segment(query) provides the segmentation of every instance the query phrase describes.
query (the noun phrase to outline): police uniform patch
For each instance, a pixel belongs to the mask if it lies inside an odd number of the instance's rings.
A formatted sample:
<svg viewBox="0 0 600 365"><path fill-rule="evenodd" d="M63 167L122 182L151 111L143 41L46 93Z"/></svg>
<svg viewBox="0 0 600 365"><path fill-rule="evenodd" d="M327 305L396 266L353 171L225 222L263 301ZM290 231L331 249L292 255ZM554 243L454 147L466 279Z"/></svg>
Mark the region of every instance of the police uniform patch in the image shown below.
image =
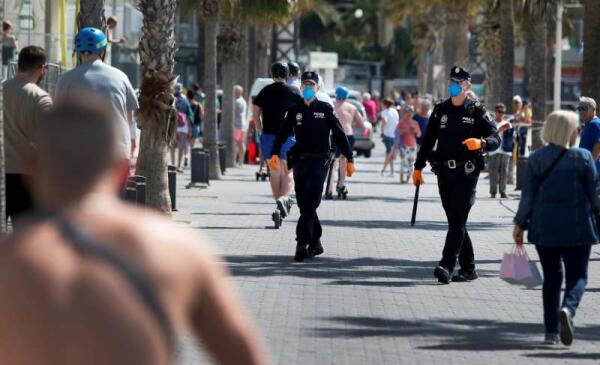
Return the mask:
<svg viewBox="0 0 600 365"><path fill-rule="evenodd" d="M448 116L446 115L442 115L442 116L440 120L441 124L446 124L448 120Z"/></svg>
<svg viewBox="0 0 600 365"><path fill-rule="evenodd" d="M297 113L296 116L296 120L297 122L301 122L303 118L303 117L301 113Z"/></svg>
<svg viewBox="0 0 600 365"><path fill-rule="evenodd" d="M458 67L456 67L454 71L456 72L454 73L459 73L460 72L460 68Z"/></svg>

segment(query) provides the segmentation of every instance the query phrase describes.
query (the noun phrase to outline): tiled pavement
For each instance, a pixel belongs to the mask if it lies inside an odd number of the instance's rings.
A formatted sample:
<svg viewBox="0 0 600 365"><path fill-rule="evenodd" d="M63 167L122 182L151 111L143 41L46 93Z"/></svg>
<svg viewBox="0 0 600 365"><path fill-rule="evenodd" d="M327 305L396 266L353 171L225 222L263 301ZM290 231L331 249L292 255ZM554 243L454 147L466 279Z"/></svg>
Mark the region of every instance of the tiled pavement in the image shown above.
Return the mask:
<svg viewBox="0 0 600 365"><path fill-rule="evenodd" d="M267 182L254 181L255 166L228 170L223 179L202 190L187 190L183 187L189 179L189 171L179 177L177 221L201 230L212 238L217 248L227 262L244 301L266 339L273 364L521 364L600 363L600 247L593 248L589 285L576 319L576 342L571 348L542 346L540 342L543 336L541 290L511 286L497 278L502 254L511 248L511 219L519 201L513 199L502 204L489 198L487 180L480 178L477 202L471 213L469 228L474 243L480 280L470 283L456 283L446 286L438 285L431 271L439 259L446 226L433 175L426 174L427 184L422 188L417 225L412 229L409 224L414 187L398 184L398 178L381 177L379 173L382 157L380 149L371 159L358 158L357 163L358 172L349 182L349 201L324 201L318 212L324 227L325 255L302 264L293 263L294 232L298 211L294 210L281 229L273 230L270 215L274 207ZM184 340L179 356L180 365L208 363L190 340ZM537 260L534 248L529 246L530 256Z"/></svg>

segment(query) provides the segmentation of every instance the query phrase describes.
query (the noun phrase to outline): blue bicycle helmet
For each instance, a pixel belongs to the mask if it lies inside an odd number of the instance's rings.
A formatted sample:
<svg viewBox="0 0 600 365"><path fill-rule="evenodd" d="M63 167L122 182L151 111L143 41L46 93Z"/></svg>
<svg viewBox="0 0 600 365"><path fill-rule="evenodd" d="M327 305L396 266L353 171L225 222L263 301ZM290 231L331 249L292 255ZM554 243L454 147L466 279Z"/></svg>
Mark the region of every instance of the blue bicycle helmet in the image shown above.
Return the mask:
<svg viewBox="0 0 600 365"><path fill-rule="evenodd" d="M107 39L105 35L101 30L91 27L87 27L81 29L77 34L75 40L75 52L80 53L88 52L94 54L98 54L102 52L106 48L108 43Z"/></svg>
<svg viewBox="0 0 600 365"><path fill-rule="evenodd" d="M335 91L336 98L339 100L345 100L348 98L349 94L349 92L347 88L343 87L337 87Z"/></svg>

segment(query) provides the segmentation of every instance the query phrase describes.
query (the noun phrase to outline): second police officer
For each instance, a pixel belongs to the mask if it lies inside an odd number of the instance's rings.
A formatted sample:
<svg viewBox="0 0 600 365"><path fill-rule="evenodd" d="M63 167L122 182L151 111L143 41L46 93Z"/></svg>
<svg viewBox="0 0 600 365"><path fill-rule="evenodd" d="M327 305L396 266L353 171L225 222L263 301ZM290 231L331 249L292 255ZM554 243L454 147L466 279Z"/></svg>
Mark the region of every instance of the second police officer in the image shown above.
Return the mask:
<svg viewBox="0 0 600 365"><path fill-rule="evenodd" d="M477 183L480 172L484 167L483 152L495 150L501 142L494 123L490 115L479 101L468 97L466 93L471 89L470 74L461 67L452 67L448 84L448 91L450 98L436 105L431 115L425 136L414 166L413 183L418 186L424 182L422 171L428 159L437 177L439 192L448 222L448 230L441 259L433 274L440 282L448 285L458 257L460 268L452 281L469 281L477 279L473 246L466 227L469 212L474 203ZM433 150L437 141L437 150Z"/></svg>
<svg viewBox="0 0 600 365"><path fill-rule="evenodd" d="M334 141L348 161L346 172L351 177L355 170L352 151L343 129L330 104L317 99L319 76L315 71L305 71L301 77L301 88L303 101L288 110L286 117L273 146L273 156L269 161L269 165L272 170L279 169L279 157L277 152L288 136L293 132L296 137L292 158L296 198L300 213L296 229L296 238L297 244L294 259L300 262L307 258L319 255L324 251L320 240L322 233L322 229L316 210L320 204L327 171L327 164L331 148L329 135L333 135Z"/></svg>

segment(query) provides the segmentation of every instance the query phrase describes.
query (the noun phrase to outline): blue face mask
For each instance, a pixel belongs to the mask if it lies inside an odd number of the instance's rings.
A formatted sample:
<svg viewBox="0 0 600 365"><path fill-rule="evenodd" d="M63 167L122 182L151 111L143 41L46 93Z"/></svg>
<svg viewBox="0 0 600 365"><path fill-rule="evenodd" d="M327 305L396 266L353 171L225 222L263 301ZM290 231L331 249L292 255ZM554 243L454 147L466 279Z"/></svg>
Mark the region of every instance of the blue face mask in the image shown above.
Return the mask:
<svg viewBox="0 0 600 365"><path fill-rule="evenodd" d="M313 99L315 95L315 92L313 88L308 86L303 89L303 96L306 101L309 101Z"/></svg>
<svg viewBox="0 0 600 365"><path fill-rule="evenodd" d="M459 95L463 91L461 87L455 82L451 82L449 86L448 87L448 93L450 97L455 97Z"/></svg>

